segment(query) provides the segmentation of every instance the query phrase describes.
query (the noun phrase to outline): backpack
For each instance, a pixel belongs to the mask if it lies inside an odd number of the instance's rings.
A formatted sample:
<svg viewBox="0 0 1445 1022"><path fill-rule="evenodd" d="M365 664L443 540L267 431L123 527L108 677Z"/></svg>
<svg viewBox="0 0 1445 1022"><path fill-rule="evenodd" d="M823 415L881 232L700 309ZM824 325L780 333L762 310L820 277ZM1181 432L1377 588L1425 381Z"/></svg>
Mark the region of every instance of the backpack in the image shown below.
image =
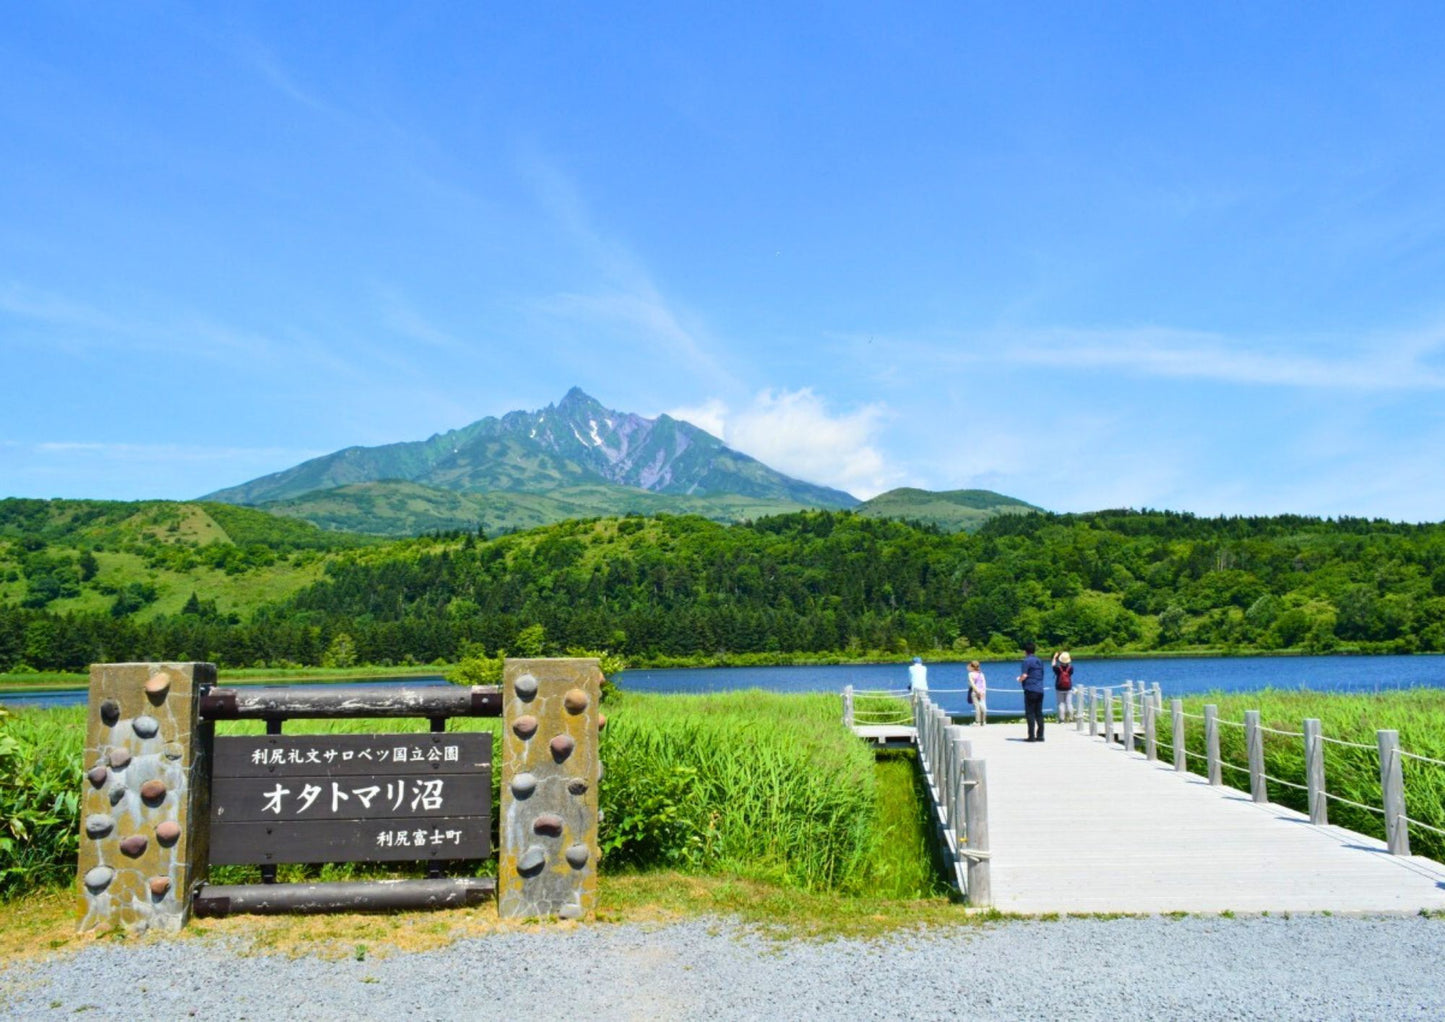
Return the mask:
<svg viewBox="0 0 1445 1022"><path fill-rule="evenodd" d="M1060 672L1056 680L1056 689L1063 691L1071 690L1072 684L1072 675L1073 667L1071 663L1066 665L1061 665Z"/></svg>

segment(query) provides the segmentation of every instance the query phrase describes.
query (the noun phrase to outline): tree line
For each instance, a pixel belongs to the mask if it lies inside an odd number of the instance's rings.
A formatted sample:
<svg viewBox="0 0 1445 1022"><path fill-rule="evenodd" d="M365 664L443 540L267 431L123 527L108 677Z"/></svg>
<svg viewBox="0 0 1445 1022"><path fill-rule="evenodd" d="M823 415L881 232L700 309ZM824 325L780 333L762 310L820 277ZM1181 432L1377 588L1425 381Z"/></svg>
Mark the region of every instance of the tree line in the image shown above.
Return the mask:
<svg viewBox="0 0 1445 1022"><path fill-rule="evenodd" d="M238 615L195 597L177 614L146 613L142 591L133 611L60 614L22 599L0 604L0 668L81 669L90 662L138 659L209 659L223 666L427 663L529 647L551 654L574 648L607 649L633 660L789 653L896 654L939 651L1013 653L1024 640L1102 653L1150 650L1412 652L1445 650L1445 526L1292 516L1209 518L1153 510L995 517L975 534L948 534L924 525L821 511L794 513L726 526L690 515L576 520L489 540L461 532L313 553L327 559L323 578L292 595ZM263 580L268 558L256 553L235 563Z"/></svg>

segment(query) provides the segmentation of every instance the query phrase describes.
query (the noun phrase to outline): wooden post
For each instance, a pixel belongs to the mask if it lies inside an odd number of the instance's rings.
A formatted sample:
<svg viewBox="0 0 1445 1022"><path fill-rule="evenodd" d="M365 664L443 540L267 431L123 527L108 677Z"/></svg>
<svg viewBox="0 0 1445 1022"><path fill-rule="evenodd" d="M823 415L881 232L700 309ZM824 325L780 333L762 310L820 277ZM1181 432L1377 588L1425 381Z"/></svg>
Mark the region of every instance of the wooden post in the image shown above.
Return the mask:
<svg viewBox="0 0 1445 1022"><path fill-rule="evenodd" d="M1182 699L1175 698L1171 700L1171 713L1172 737L1175 771L1182 772L1187 771L1187 752L1185 744L1185 720L1182 705Z"/></svg>
<svg viewBox="0 0 1445 1022"><path fill-rule="evenodd" d="M952 808L949 820L948 832L952 839L950 853L956 867L967 861L960 857L967 838L966 811L965 805L966 791L964 783L964 763L972 757L971 742L962 737L965 732L962 727L956 727L953 741L955 769L948 780ZM967 882L966 869L960 869L958 878L965 886Z"/></svg>
<svg viewBox="0 0 1445 1022"><path fill-rule="evenodd" d="M844 724L851 729L855 725L854 708L854 692L852 684L845 686L843 697L844 717Z"/></svg>
<svg viewBox="0 0 1445 1022"><path fill-rule="evenodd" d="M1328 825L1328 799L1326 794L1321 725L1319 719L1304 719L1303 726L1309 814L1312 824Z"/></svg>
<svg viewBox="0 0 1445 1022"><path fill-rule="evenodd" d="M1104 702L1103 707L1103 736L1107 746L1113 742L1113 696L1112 689L1106 688L1103 691Z"/></svg>
<svg viewBox="0 0 1445 1022"><path fill-rule="evenodd" d="M1221 764L1219 746L1219 736L1217 714L1217 705L1207 703L1204 709L1207 773L1209 785L1217 786L1221 784Z"/></svg>
<svg viewBox="0 0 1445 1022"><path fill-rule="evenodd" d="M1098 733L1098 722L1097 718L1098 702L1098 693L1099 691L1097 687L1092 687L1088 689L1088 729L1090 737L1096 737Z"/></svg>
<svg viewBox="0 0 1445 1022"><path fill-rule="evenodd" d="M1380 772L1388 849L1391 854L1409 856L1410 851L1401 760L1397 730L1377 730L1377 739L1380 761Z"/></svg>
<svg viewBox="0 0 1445 1022"><path fill-rule="evenodd" d="M1073 704L1075 729L1077 733L1082 733L1085 729L1085 723L1083 714L1085 703L1085 694L1083 690L1076 686L1070 691Z"/></svg>
<svg viewBox="0 0 1445 1022"><path fill-rule="evenodd" d="M1123 707L1123 722L1121 740L1126 751L1132 752L1134 748L1134 690L1132 681L1126 681L1126 686Z"/></svg>
<svg viewBox="0 0 1445 1022"><path fill-rule="evenodd" d="M985 760L971 758L964 760L965 820L967 845L965 851L967 866L968 902L975 907L988 907L992 905L989 850L988 804Z"/></svg>
<svg viewBox="0 0 1445 1022"><path fill-rule="evenodd" d="M955 802L957 790L956 778L961 768L961 759L959 753L959 747L962 740L961 734L962 728L951 724L945 730L946 769L940 783L941 802L945 805L947 813L947 823L950 829L955 825L962 807Z"/></svg>
<svg viewBox="0 0 1445 1022"><path fill-rule="evenodd" d="M1146 699L1144 709L1145 749L1146 758L1151 761L1157 760L1157 724L1156 719L1158 711L1151 693Z"/></svg>
<svg viewBox="0 0 1445 1022"><path fill-rule="evenodd" d="M1253 801L1257 803L1264 803L1268 801L1265 773L1263 743L1263 733L1260 729L1260 710L1245 710L1244 720L1251 793Z"/></svg>

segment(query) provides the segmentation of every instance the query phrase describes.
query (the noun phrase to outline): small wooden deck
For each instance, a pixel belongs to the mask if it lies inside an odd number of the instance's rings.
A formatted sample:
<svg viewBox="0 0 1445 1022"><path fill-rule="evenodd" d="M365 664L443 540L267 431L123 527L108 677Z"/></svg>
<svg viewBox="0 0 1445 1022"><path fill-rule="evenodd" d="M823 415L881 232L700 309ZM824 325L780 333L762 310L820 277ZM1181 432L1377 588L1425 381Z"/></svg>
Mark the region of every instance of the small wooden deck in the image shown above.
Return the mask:
<svg viewBox="0 0 1445 1022"><path fill-rule="evenodd" d="M884 724L852 725L854 735L879 745L896 744L912 744L916 739L916 729L910 725Z"/></svg>
<svg viewBox="0 0 1445 1022"><path fill-rule="evenodd" d="M1044 744L1026 744L1023 722L964 728L975 757L987 761L992 898L998 910L1025 913L1297 912L1392 913L1445 910L1445 866L1422 857L1389 856L1384 842L1336 827L1311 825L1306 815L1277 805L1253 803L1247 791L1209 785L1205 779L1075 730L1049 723Z"/></svg>

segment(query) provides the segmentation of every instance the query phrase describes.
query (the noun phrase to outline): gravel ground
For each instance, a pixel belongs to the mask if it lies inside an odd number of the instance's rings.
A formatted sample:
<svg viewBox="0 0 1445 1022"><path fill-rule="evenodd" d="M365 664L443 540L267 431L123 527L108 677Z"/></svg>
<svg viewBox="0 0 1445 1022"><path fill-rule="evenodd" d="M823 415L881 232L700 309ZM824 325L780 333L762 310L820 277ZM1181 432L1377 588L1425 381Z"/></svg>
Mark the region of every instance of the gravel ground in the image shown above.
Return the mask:
<svg viewBox="0 0 1445 1022"><path fill-rule="evenodd" d="M0 966L0 1018L55 1019L83 1014L148 1019L515 1019L532 1010L547 1018L578 1016L593 1022L621 1019L753 1019L757 1018L982 1019L1445 1019L1445 918L1294 917L1005 920L979 927L938 927L871 940L773 941L724 920L697 920L665 925L606 924L546 932L510 932L461 941L441 950L359 961L241 955L228 939L207 937L174 943L96 944L64 959Z"/></svg>

